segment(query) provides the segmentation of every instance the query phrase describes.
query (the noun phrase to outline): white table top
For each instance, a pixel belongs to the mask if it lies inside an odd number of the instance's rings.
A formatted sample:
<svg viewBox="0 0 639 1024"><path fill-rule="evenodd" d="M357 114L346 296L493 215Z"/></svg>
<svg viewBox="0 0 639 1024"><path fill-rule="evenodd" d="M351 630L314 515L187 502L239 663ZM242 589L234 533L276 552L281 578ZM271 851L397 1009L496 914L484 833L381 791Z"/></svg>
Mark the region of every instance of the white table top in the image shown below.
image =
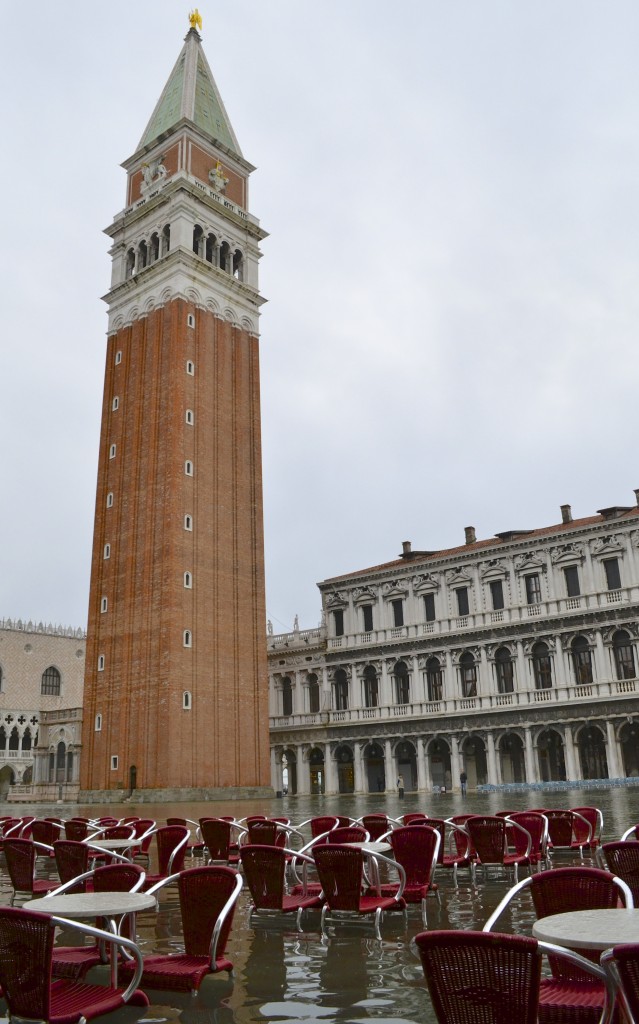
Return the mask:
<svg viewBox="0 0 639 1024"><path fill-rule="evenodd" d="M116 851L122 849L127 849L135 845L139 842L135 837L130 839L92 839L88 838L82 841L87 845L102 850L112 850Z"/></svg>
<svg viewBox="0 0 639 1024"><path fill-rule="evenodd" d="M533 936L538 939L563 945L575 949L585 949L604 950L617 944L639 942L639 909L619 909L584 910L548 916L535 922L532 929Z"/></svg>
<svg viewBox="0 0 639 1024"><path fill-rule="evenodd" d="M386 842L374 841L368 841L354 842L342 844L359 849L366 853L377 853L384 854L392 850L392 848L390 844Z"/></svg>
<svg viewBox="0 0 639 1024"><path fill-rule="evenodd" d="M22 905L26 909L74 919L93 918L97 916L114 916L157 908L156 896L145 893L113 892L95 892L91 893L63 894L46 898L39 898L27 901Z"/></svg>

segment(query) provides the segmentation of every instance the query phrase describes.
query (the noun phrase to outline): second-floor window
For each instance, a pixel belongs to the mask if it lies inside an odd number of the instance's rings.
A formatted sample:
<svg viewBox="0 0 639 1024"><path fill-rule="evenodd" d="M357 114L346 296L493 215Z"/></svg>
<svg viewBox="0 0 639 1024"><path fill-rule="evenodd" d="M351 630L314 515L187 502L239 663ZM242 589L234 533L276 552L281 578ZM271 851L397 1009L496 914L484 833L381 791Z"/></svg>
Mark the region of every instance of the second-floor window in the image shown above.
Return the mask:
<svg viewBox="0 0 639 1024"><path fill-rule="evenodd" d="M617 590L621 588L621 584L619 562L617 558L612 558L610 559L605 559L603 563L606 579L606 585L608 590Z"/></svg>
<svg viewBox="0 0 639 1024"><path fill-rule="evenodd" d="M529 574L525 576L526 599L528 605L538 604L541 603L541 592L540 579L539 575L535 573L536 574Z"/></svg>
<svg viewBox="0 0 639 1024"><path fill-rule="evenodd" d="M592 659L590 648L587 639L582 636L577 636L572 643L572 653L574 668L575 678L576 684L588 684L593 682Z"/></svg>
<svg viewBox="0 0 639 1024"><path fill-rule="evenodd" d="M498 693L503 694L513 692L514 686L514 678L512 658L510 652L507 648L501 647L495 652L495 666L497 681Z"/></svg>
<svg viewBox="0 0 639 1024"><path fill-rule="evenodd" d="M465 652L460 659L460 670L462 693L463 697L475 697L477 694L477 669L474 657L470 652Z"/></svg>
<svg viewBox="0 0 639 1024"><path fill-rule="evenodd" d="M435 596L432 592L424 595L424 604L425 618L427 622L431 622L436 619Z"/></svg>
<svg viewBox="0 0 639 1024"><path fill-rule="evenodd" d="M400 661L396 663L394 670L396 694L396 700L398 704L408 704L410 701L410 679L406 662Z"/></svg>
<svg viewBox="0 0 639 1024"><path fill-rule="evenodd" d="M430 701L441 701L443 693L443 677L441 665L439 659L435 657L430 657L426 665L426 672L428 699Z"/></svg>
<svg viewBox="0 0 639 1024"><path fill-rule="evenodd" d="M362 608L363 628L364 632L371 632L373 629L373 605L363 605Z"/></svg>
<svg viewBox="0 0 639 1024"><path fill-rule="evenodd" d="M344 611L341 609L337 609L333 611L334 632L335 636L344 636Z"/></svg>
<svg viewBox="0 0 639 1024"><path fill-rule="evenodd" d="M369 665L364 669L364 703L367 708L377 707L379 704L379 689L377 673L374 667Z"/></svg>
<svg viewBox="0 0 639 1024"><path fill-rule="evenodd" d="M613 637L613 648L617 680L634 679L636 674L635 666L633 645L630 636L626 630L618 630Z"/></svg>
<svg viewBox="0 0 639 1024"><path fill-rule="evenodd" d="M404 620L403 599L397 599L392 601L393 623L394 627L402 627L404 624Z"/></svg>
<svg viewBox="0 0 639 1024"><path fill-rule="evenodd" d="M291 679L289 677L285 677L282 681L282 714L285 716L290 716L293 712L293 700Z"/></svg>
<svg viewBox="0 0 639 1024"><path fill-rule="evenodd" d="M566 586L566 592L568 597L578 597L580 594L580 587L578 567L576 566L571 566L564 569L564 573Z"/></svg>
<svg viewBox="0 0 639 1024"><path fill-rule="evenodd" d="M313 673L308 676L308 689L309 711L311 713L318 713L320 710L320 691L319 682L316 674Z"/></svg>
<svg viewBox="0 0 639 1024"><path fill-rule="evenodd" d="M348 698L348 679L346 673L343 669L338 669L335 674L333 687L334 691L334 704L335 710L347 710L349 705Z"/></svg>
<svg viewBox="0 0 639 1024"><path fill-rule="evenodd" d="M500 610L504 608L504 603L503 584L501 580L497 580L490 583L490 590L493 610Z"/></svg>
<svg viewBox="0 0 639 1024"><path fill-rule="evenodd" d="M463 587L455 590L457 605L457 612L460 617L466 617L469 613L469 608L468 587Z"/></svg>
<svg viewBox="0 0 639 1024"><path fill-rule="evenodd" d="M535 684L536 689L546 689L552 687L552 670L549 649L546 643L542 642L538 642L532 649L532 661Z"/></svg>

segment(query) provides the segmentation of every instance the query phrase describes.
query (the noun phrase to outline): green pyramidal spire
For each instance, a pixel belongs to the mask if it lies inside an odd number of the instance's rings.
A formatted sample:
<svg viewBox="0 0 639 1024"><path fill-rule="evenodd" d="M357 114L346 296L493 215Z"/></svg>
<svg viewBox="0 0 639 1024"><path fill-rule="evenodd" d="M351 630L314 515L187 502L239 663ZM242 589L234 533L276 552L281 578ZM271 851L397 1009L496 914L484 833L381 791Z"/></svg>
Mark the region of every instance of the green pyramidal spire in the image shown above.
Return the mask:
<svg viewBox="0 0 639 1024"><path fill-rule="evenodd" d="M242 153L208 63L201 46L201 39L196 29L192 27L186 36L184 45L142 137L138 148L144 147L169 130L183 118L189 119L200 129L240 156Z"/></svg>

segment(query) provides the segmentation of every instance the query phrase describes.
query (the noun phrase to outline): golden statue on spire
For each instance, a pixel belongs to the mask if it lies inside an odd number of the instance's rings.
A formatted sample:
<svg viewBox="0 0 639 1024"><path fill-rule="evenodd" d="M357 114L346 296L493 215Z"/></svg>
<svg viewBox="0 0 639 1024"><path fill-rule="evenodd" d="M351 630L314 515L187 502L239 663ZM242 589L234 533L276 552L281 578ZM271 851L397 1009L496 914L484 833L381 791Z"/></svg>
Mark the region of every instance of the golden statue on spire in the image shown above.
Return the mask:
<svg viewBox="0 0 639 1024"><path fill-rule="evenodd" d="M189 14L189 19L191 28L196 29L202 30L202 18L197 8L196 8Z"/></svg>

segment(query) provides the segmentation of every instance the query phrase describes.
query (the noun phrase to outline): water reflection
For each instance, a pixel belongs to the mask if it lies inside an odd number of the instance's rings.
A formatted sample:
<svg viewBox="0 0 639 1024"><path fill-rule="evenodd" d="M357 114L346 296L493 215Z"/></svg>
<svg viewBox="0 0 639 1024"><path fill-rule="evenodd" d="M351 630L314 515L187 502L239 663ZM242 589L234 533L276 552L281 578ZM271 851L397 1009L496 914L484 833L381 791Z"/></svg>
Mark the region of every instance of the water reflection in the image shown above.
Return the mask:
<svg viewBox="0 0 639 1024"><path fill-rule="evenodd" d="M319 912L304 915L302 935L296 932L289 921L265 921L254 917L249 924L247 891L242 892L227 952L236 966L233 980L224 974L207 978L197 998L153 992L153 1003L142 1019L159 1024L172 1019L188 1024L245 1024L268 1021L331 1021L384 1024L407 1022L432 1024L433 1017L412 939L422 928L420 907L410 907L407 922L401 914L388 915L382 925L382 942L375 940L370 924L335 928L328 939L321 939ZM421 810L434 816L447 817L464 812L493 813L503 807L523 809L544 804L555 807L595 804L603 809L605 839L619 838L625 829L639 819L639 789L609 791L483 795L429 797L408 795L404 801L383 794L358 797L312 797L267 801L252 801L231 807L226 802L191 805L123 805L122 814L138 814L164 820L168 816L238 813L287 814L295 822L320 813L359 816L368 811L383 811L392 815ZM437 877L442 902L430 896L427 908L429 928L480 928L510 885L503 877L491 876L474 887L467 873L460 872L458 887L453 886L451 873L445 870ZM180 917L176 893L164 891L158 913L138 915L138 933L143 952L172 952L180 947ZM529 933L534 916L528 892L506 910L500 920L500 930ZM5 870L0 881L0 901L9 902L11 891ZM123 1012L116 1024L128 1024L140 1017L139 1010ZM100 813L100 808L64 808L65 813ZM36 813L30 806L23 813Z"/></svg>

